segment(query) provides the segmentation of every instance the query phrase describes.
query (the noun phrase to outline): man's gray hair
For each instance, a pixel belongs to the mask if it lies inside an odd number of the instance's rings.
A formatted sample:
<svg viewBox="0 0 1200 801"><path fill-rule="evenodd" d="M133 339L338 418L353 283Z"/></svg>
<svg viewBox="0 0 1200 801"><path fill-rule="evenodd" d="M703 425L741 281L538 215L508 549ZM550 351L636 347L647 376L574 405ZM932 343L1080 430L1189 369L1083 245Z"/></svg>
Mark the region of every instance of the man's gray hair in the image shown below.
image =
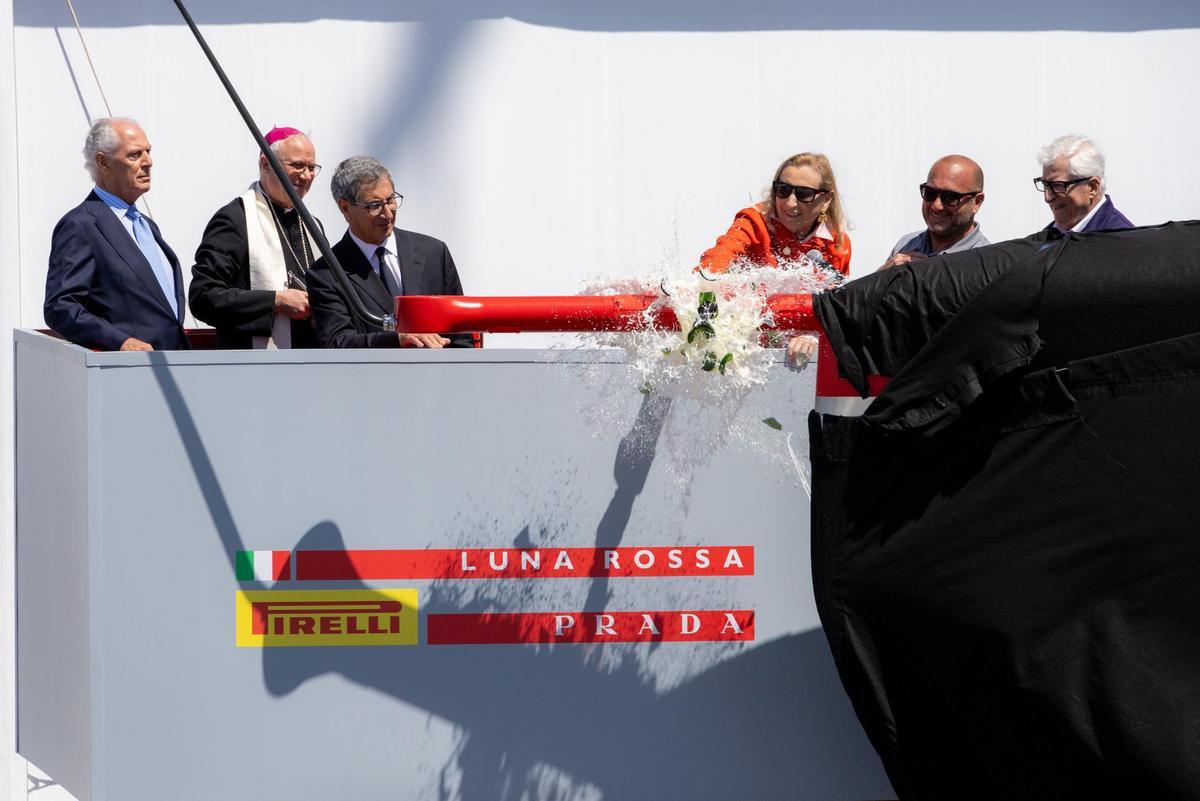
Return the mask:
<svg viewBox="0 0 1200 801"><path fill-rule="evenodd" d="M1044 168L1061 158L1066 158L1068 162L1068 170L1071 178L1099 177L1101 181L1101 192L1106 188L1105 171L1105 158L1098 145L1090 138L1077 134L1069 134L1057 138L1040 150L1038 156L1039 161Z"/></svg>
<svg viewBox="0 0 1200 801"><path fill-rule="evenodd" d="M381 178L386 178L394 185L390 171L377 159L370 156L352 156L339 163L331 179L331 191L335 200L344 200L351 203L358 202L359 190L365 184L373 184Z"/></svg>
<svg viewBox="0 0 1200 801"><path fill-rule="evenodd" d="M112 156L119 147L120 141L117 131L117 124L122 123L130 123L140 128L139 124L131 118L115 117L111 118L101 118L94 121L89 129L82 152L85 160L85 167L94 181L98 178L98 166L94 157L100 152Z"/></svg>

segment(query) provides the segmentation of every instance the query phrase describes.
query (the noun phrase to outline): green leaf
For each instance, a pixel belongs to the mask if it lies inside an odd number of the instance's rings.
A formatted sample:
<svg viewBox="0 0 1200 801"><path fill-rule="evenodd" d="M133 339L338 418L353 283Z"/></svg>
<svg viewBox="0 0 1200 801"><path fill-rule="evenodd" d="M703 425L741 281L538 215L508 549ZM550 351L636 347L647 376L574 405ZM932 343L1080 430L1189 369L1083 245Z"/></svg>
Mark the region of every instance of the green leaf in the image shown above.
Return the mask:
<svg viewBox="0 0 1200 801"><path fill-rule="evenodd" d="M699 322L692 327L687 336L688 343L691 344L695 342L697 336L704 335L705 339L710 338L715 335L715 329L709 324L705 322Z"/></svg>
<svg viewBox="0 0 1200 801"><path fill-rule="evenodd" d="M769 417L761 421L770 427L776 430L782 430L783 426L775 417Z"/></svg>
<svg viewBox="0 0 1200 801"><path fill-rule="evenodd" d="M719 371L723 376L726 372L726 367L728 363L732 361L733 357L733 353L726 353L724 357L720 361L718 365Z"/></svg>
<svg viewBox="0 0 1200 801"><path fill-rule="evenodd" d="M704 356L702 367L703 371L710 371L710 372L716 368L718 363L716 353L709 351L707 351Z"/></svg>
<svg viewBox="0 0 1200 801"><path fill-rule="evenodd" d="M710 291L700 292L698 299L699 304L715 303L716 299L715 293Z"/></svg>

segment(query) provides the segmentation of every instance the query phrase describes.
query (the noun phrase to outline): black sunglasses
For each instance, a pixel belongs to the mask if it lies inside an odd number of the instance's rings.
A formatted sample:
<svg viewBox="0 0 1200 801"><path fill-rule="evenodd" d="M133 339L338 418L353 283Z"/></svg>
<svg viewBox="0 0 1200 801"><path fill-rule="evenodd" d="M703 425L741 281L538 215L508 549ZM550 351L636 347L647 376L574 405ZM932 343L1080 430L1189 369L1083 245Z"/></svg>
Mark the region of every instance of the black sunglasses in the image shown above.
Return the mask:
<svg viewBox="0 0 1200 801"><path fill-rule="evenodd" d="M943 205L949 208L954 208L960 205L966 200L981 193L978 191L965 193L961 193L932 187L923 182L919 187L920 195L925 202L931 203L940 197Z"/></svg>
<svg viewBox="0 0 1200 801"><path fill-rule="evenodd" d="M1060 181L1047 181L1039 177L1032 180L1038 191L1045 193L1048 189L1055 195L1061 196L1067 194L1074 186L1092 179L1089 177Z"/></svg>
<svg viewBox="0 0 1200 801"><path fill-rule="evenodd" d="M772 186L774 195L777 199L786 200L790 195L794 194L797 200L804 203L808 203L820 196L828 193L830 190L815 189L810 187L792 185L786 182L775 180Z"/></svg>

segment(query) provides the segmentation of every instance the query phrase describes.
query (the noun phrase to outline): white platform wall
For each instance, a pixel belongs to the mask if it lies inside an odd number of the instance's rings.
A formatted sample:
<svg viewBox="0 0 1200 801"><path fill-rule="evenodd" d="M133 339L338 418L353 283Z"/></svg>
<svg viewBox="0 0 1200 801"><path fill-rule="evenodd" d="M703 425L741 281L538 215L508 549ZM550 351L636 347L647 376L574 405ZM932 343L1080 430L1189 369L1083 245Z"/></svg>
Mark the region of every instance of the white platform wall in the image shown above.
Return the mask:
<svg viewBox="0 0 1200 801"><path fill-rule="evenodd" d="M1032 184L1037 148L1061 132L1081 131L1099 138L1109 154L1109 186L1119 208L1140 225L1200 216L1195 76L1200 73L1200 5L1182 0L1100 0L1077 8L1024 0L978 8L923 0L901 4L862 0L823 5L767 0L738 5L717 0L585 3L470 0L449 4L359 0L192 0L191 10L262 128L288 123L310 131L326 170L317 180L309 204L335 238L345 229L327 191L332 167L347 155L370 152L390 164L406 200L398 224L447 240L469 294L570 294L597 274L627 275L693 263L739 209L760 196L779 160L799 150L822 150L832 159L853 226L853 276L875 269L900 234L921 227L916 186L935 157L959 151L978 159L987 173L987 199L979 219L992 241L1028 234L1050 219ZM24 767L13 760L12 665L12 327L39 327L51 227L90 187L78 153L90 118L106 113L64 0L0 1L0 680L0 789L17 797L25 791ZM255 147L170 0L75 0L88 46L113 112L140 118L155 149L151 210L187 268L208 216L254 178ZM496 345L544 345L542 338L496 337Z"/></svg>

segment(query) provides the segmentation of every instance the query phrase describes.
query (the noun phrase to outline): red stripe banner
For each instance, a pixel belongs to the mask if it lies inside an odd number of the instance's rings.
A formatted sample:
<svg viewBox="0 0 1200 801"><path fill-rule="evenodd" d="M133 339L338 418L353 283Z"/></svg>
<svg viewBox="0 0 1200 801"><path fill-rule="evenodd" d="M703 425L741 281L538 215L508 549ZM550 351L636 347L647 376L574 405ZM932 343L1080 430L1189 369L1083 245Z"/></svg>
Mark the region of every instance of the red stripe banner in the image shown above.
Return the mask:
<svg viewBox="0 0 1200 801"><path fill-rule="evenodd" d="M673 611L581 613L576 612L461 614L429 614L426 619L428 645L479 644L575 643L669 641L754 641L754 610Z"/></svg>
<svg viewBox="0 0 1200 801"><path fill-rule="evenodd" d="M300 550L295 553L296 581L422 579L460 579L630 577L672 577L750 576L754 574L754 546L694 546L683 547L556 548L361 550Z"/></svg>

